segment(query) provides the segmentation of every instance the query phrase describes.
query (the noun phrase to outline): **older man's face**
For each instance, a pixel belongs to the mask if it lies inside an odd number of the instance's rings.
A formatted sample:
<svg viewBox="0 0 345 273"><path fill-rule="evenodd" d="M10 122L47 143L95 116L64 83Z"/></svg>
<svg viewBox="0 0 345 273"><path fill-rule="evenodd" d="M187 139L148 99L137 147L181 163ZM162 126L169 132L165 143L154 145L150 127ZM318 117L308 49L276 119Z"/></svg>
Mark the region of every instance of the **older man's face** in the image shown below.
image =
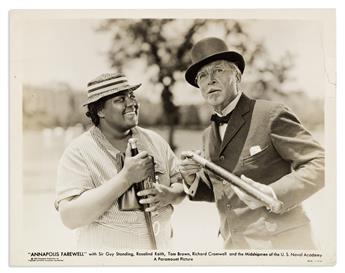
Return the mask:
<svg viewBox="0 0 345 273"><path fill-rule="evenodd" d="M102 124L106 125L105 127L114 129L120 132L124 132L134 127L138 124L138 104L133 92L124 91L119 94L119 95L111 98L106 101L103 109L98 114L102 116L101 120Z"/></svg>
<svg viewBox="0 0 345 273"><path fill-rule="evenodd" d="M226 107L237 95L237 84L236 71L227 61L219 60L208 64L202 67L198 73L196 80L199 87L205 100L211 105L218 111L220 111Z"/></svg>

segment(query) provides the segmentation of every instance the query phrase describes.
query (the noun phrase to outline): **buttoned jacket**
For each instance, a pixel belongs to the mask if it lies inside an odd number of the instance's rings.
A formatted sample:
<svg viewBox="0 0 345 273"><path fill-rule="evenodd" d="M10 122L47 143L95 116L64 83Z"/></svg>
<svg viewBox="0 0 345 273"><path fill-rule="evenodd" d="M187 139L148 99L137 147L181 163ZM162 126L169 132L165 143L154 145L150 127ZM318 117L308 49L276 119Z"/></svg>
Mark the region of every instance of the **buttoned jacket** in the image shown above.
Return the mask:
<svg viewBox="0 0 345 273"><path fill-rule="evenodd" d="M262 184L270 185L276 194L278 199L283 202L283 209L279 214L271 213L264 207L253 210L243 203L233 191L229 183L208 172L203 172L193 200L199 200L215 202L220 216L220 232L226 248L260 248L260 242L264 245L270 245L271 238L280 234L308 224L309 220L301 205L303 201L323 187L324 183L324 150L300 122L290 109L279 103L262 100L252 100L243 93L230 119L222 142L216 125L212 123L203 133L203 148L205 157L213 162L238 176L244 175ZM259 152L254 154L250 152L253 146L259 146Z"/></svg>

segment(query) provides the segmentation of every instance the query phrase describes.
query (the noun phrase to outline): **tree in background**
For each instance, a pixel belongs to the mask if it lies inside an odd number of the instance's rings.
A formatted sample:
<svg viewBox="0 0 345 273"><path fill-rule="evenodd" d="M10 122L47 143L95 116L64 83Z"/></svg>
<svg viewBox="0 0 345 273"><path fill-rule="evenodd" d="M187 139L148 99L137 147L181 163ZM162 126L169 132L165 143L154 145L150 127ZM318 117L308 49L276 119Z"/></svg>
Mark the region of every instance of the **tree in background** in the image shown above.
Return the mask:
<svg viewBox="0 0 345 273"><path fill-rule="evenodd" d="M161 97L164 113L165 123L170 127L168 140L172 149L175 149L173 137L175 127L178 123L179 119L179 111L173 100L173 94L171 90L177 80L175 76L176 72L184 71L188 65L190 61L188 53L193 44L193 35L207 23L203 20L181 20L184 22L182 26L180 21L169 19L155 20L151 19L133 20L122 20L112 19L106 21L101 25L100 30L114 33L112 46L108 53L108 57L111 63L111 66L116 68L121 67L133 60L140 58L145 59L147 67L154 67L158 73L149 79L154 84L160 84L161 88Z"/></svg>
<svg viewBox="0 0 345 273"><path fill-rule="evenodd" d="M269 97L274 93L281 93L280 85L288 79L288 73L292 65L291 59L288 54L284 62L275 63L271 61L263 43L255 41L250 37L243 24L233 20L204 20L196 19L192 20L170 19L110 19L103 22L98 30L113 33L112 44L107 54L112 67L116 68L125 66L138 59L144 60L148 69L152 68L156 72L149 80L154 84L160 86L162 103L164 112L165 122L170 127L169 138L169 143L173 149L175 148L173 137L174 129L179 120L179 108L175 105L172 91L175 84L181 77L191 62L189 53L194 43L198 40L207 36L213 36L215 29L219 37L225 39L228 45L242 53L245 57L250 81L256 86L251 95L255 97Z"/></svg>
<svg viewBox="0 0 345 273"><path fill-rule="evenodd" d="M200 128L209 125L210 108L201 103L200 96L194 100L194 96L198 96L198 90L188 85L184 79L184 73L191 62L189 54L191 47L196 41L209 36L214 36L224 39L231 49L237 50L244 55L246 62L246 67L242 83L243 90L252 97L281 101L290 106L310 129L323 125L323 99L310 99L302 90L294 89L288 84L294 81L289 77L294 63L293 56L288 52L277 61L273 61L263 42L253 39L251 28L256 21L213 20L141 19L133 20L118 19L102 21L98 29L112 34L111 46L107 54L110 64L114 67L124 67L125 71L139 72L138 76L144 79L145 97L140 98L141 109L139 119L141 124L145 126L169 125L169 144L174 148L173 136L176 125L186 128ZM72 89L68 83L58 83L45 86L23 86L23 127L29 129L35 129L61 127L67 128L81 122L85 128L91 125L90 120L85 115L85 109L80 106L86 99L85 91Z"/></svg>

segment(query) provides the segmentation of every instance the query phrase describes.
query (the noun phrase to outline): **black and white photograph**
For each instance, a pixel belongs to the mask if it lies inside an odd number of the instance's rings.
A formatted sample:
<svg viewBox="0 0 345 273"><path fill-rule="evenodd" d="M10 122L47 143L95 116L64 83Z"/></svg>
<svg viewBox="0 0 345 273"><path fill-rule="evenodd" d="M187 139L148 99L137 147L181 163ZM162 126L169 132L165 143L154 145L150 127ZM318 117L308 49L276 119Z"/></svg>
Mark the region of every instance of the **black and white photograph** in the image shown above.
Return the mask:
<svg viewBox="0 0 345 273"><path fill-rule="evenodd" d="M18 266L121 265L155 265L163 266L190 265L335 265L336 259L335 92L336 88L335 9L295 10L11 10L10 15L10 133L15 139L10 146L10 264Z"/></svg>

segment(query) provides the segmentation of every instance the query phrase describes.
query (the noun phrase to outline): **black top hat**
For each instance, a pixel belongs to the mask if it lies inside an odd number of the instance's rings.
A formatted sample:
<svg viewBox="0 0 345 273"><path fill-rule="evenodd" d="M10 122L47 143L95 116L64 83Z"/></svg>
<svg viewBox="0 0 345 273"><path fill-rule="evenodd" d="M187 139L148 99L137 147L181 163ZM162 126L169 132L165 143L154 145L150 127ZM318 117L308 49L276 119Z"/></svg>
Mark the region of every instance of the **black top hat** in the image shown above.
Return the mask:
<svg viewBox="0 0 345 273"><path fill-rule="evenodd" d="M245 67L245 63L244 59L242 55L234 51L229 51L227 46L223 40L214 37L210 37L201 40L194 45L191 51L192 63L187 70L185 74L185 78L187 82L196 87L198 86L195 80L197 74L201 67L211 62L218 60L226 60L234 63L238 67L242 74Z"/></svg>

